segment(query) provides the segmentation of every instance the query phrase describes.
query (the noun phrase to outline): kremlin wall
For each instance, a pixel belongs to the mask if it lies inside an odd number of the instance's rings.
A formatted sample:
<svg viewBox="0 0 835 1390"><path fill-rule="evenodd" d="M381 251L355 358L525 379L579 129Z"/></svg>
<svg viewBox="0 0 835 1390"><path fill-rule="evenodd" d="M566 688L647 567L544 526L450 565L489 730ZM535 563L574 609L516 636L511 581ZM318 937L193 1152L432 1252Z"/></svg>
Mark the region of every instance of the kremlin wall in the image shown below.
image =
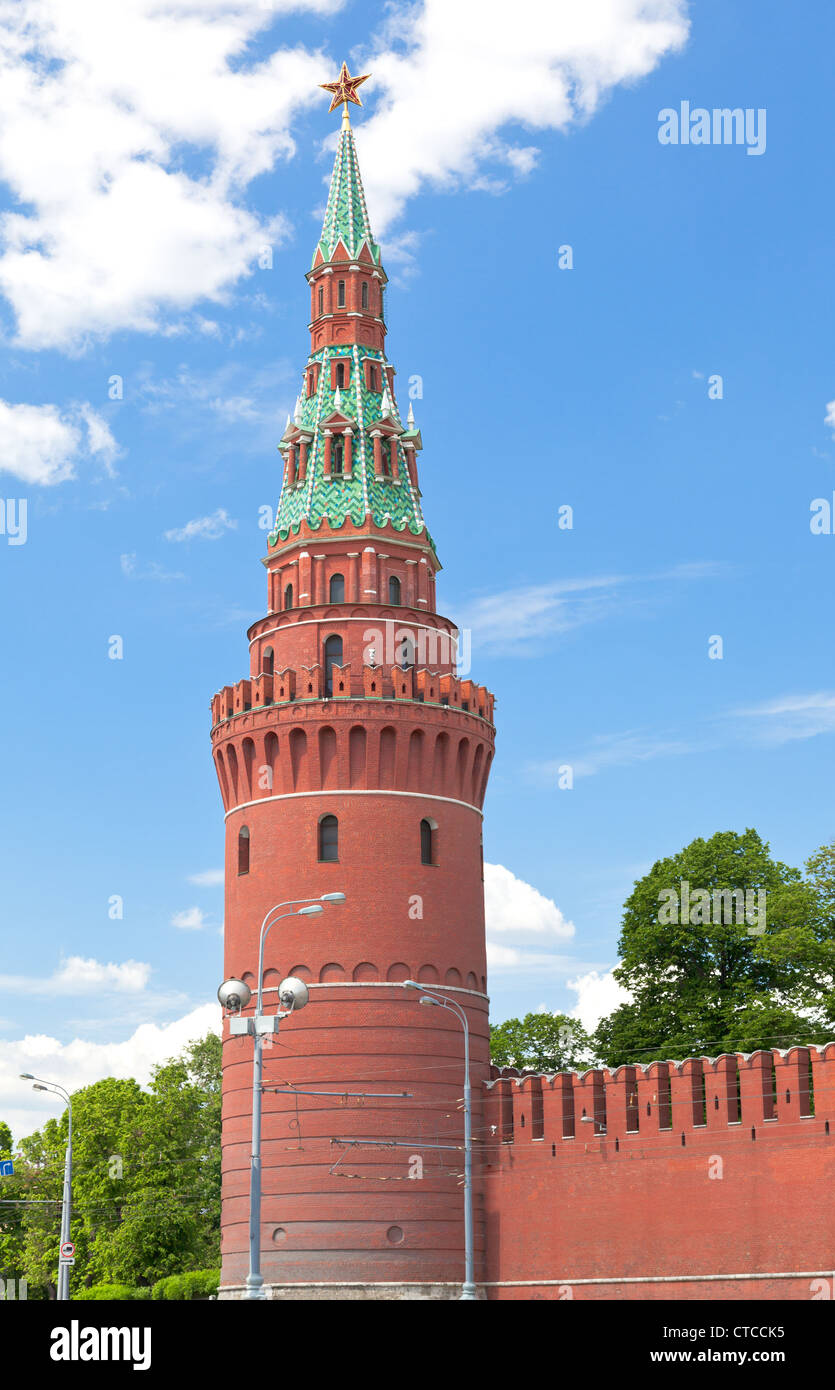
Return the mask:
<svg viewBox="0 0 835 1390"><path fill-rule="evenodd" d="M753 1300L833 1298L835 1273L835 1045L743 1054L542 1076L495 1070L486 1087L483 1187L486 1250L485 1294L498 1299Z"/></svg>

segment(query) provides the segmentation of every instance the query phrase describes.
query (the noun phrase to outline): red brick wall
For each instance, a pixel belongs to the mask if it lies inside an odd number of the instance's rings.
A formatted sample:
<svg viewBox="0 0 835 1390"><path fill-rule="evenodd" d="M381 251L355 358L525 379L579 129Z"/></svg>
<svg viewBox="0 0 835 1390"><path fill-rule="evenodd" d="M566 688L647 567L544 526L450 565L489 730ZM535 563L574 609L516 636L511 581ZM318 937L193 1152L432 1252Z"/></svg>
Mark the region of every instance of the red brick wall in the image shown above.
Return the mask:
<svg viewBox="0 0 835 1390"><path fill-rule="evenodd" d="M821 1295L820 1276L835 1276L835 1046L707 1059L551 1077L500 1075L487 1089L483 1190L491 1299L809 1299ZM793 1279L719 1280L696 1277L739 1274L796 1275ZM647 1279L688 1275L688 1281L654 1284Z"/></svg>

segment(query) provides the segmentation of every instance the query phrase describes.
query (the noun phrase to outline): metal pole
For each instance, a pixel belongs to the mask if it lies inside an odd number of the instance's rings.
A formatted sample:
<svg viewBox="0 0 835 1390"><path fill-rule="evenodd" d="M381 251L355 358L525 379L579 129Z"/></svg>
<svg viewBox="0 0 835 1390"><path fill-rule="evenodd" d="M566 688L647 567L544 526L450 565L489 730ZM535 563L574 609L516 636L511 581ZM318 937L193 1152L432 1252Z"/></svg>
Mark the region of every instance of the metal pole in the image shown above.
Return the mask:
<svg viewBox="0 0 835 1390"><path fill-rule="evenodd" d="M260 1263L261 1168L262 1077L262 1035L256 1031L254 1038L252 1112L252 1144L250 1174L249 1266L246 1282L246 1298L260 1300L265 1298ZM260 973L259 969L259 1005L255 1014L256 1026L260 1018Z"/></svg>
<svg viewBox="0 0 835 1390"><path fill-rule="evenodd" d="M474 1234L472 1168L472 1120L469 1052L469 1030L466 1015L462 1010L461 1015L464 1031L465 1071L464 1095L465 1153L465 1279L460 1300L476 1300L476 1290L474 1280Z"/></svg>
<svg viewBox="0 0 835 1390"><path fill-rule="evenodd" d="M477 1293L474 1278L474 1233L472 1167L472 1114L469 1049L469 1030L466 1012L453 1000L432 994L424 989L420 983L415 981L406 981L404 986L421 990L425 999L454 1012L461 1022L464 1032L464 1138L465 1160L464 1203L465 1264L465 1276L459 1301L477 1301Z"/></svg>
<svg viewBox="0 0 835 1390"><path fill-rule="evenodd" d="M62 1198L61 1234L60 1241L61 1245L70 1240L72 1164L72 1110L71 1099L67 1096L68 1114L68 1138L65 1156L64 1180ZM69 1301L69 1264L62 1260L59 1252L59 1270L57 1296L58 1301Z"/></svg>
<svg viewBox="0 0 835 1390"><path fill-rule="evenodd" d="M263 1035L258 1029L262 1017L264 952L266 936L274 923L298 913L286 913L269 920L279 907L292 905L292 901L274 906L266 915L261 925L258 966L258 985L254 1017L254 1041L252 1097L252 1133L250 1175L249 1254L249 1270L246 1281L246 1300L264 1300L266 1296L261 1269L260 1229L261 1223L261 1162Z"/></svg>

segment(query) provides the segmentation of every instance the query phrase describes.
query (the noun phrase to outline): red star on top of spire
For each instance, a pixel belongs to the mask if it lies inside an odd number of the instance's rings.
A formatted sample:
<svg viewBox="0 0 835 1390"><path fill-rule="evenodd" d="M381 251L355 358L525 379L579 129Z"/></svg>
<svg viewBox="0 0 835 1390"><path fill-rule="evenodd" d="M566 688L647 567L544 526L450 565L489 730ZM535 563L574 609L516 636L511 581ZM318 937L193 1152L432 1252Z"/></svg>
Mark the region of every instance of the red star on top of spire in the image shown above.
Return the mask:
<svg viewBox="0 0 835 1390"><path fill-rule="evenodd" d="M335 83L318 84L324 89L332 93L332 98L329 111L332 111L342 103L352 102L362 107L362 103L356 92L356 88L367 80L371 74L353 77L349 73L347 65L344 61L339 77Z"/></svg>

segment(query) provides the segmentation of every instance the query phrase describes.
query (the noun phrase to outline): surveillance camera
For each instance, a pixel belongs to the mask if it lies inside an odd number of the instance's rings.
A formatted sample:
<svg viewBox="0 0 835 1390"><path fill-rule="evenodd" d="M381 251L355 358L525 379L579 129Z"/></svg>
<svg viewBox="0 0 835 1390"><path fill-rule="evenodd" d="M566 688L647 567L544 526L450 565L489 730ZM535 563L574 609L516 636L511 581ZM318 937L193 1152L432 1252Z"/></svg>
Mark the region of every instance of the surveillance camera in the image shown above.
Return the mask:
<svg viewBox="0 0 835 1390"><path fill-rule="evenodd" d="M231 1013L238 1012L247 1006L252 996L252 991L246 983L237 979L229 979L222 984L218 990L217 997L223 1008Z"/></svg>
<svg viewBox="0 0 835 1390"><path fill-rule="evenodd" d="M309 993L307 985L301 980L296 977L288 977L279 984L279 1000L283 1010L297 1011L305 1006L309 1000Z"/></svg>

